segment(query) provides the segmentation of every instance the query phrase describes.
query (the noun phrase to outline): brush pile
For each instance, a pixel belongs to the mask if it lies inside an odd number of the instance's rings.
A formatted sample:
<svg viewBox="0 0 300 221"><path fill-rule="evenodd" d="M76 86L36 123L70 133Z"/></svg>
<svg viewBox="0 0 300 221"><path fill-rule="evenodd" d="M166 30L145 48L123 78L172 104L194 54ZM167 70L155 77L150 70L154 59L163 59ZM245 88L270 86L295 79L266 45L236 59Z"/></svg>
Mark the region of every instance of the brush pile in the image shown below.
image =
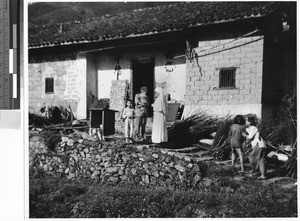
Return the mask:
<svg viewBox="0 0 300 221"><path fill-rule="evenodd" d="M233 122L231 117L227 116L218 122L217 126L217 130L216 134L214 138L213 144L211 149L211 153L215 158L224 160L229 158L229 157L231 150L230 144L230 140L228 136L230 128Z"/></svg>
<svg viewBox="0 0 300 221"><path fill-rule="evenodd" d="M264 121L258 123L258 119L256 117L256 121L258 124L258 128L261 136L265 141L267 148L267 152L274 151L278 153L284 154L288 156L288 160L283 164L283 168L286 172L286 174L291 176L296 177L297 171L297 130L296 107L296 95L287 95L283 97L278 114L276 119L264 119ZM230 158L230 154L231 150L230 145L230 141L228 137L229 130L232 123L232 117L227 117L223 119L218 121L217 126L217 132L211 149L211 153L215 158L225 160ZM252 148L250 142L244 142L243 147L243 154L245 159L248 158ZM285 146L290 146L292 147L290 151L284 149Z"/></svg>
<svg viewBox="0 0 300 221"><path fill-rule="evenodd" d="M53 106L46 106L42 108L40 113L29 113L29 125L39 126L43 126L47 125L71 122L76 119L76 117L70 106L66 107L60 106L61 107Z"/></svg>
<svg viewBox="0 0 300 221"><path fill-rule="evenodd" d="M297 111L296 94L287 94L282 99L277 118L272 125L267 128L265 127L262 128L262 136L267 142L267 148L271 149L280 153L286 154L289 158L288 159L283 166L287 174L287 175L295 177L297 176ZM287 151L282 147L286 145L292 147L290 151Z"/></svg>
<svg viewBox="0 0 300 221"><path fill-rule="evenodd" d="M189 145L193 143L198 143L199 139L211 138L210 134L216 131L218 119L214 117L209 116L204 112L199 112L199 113L191 116L183 120L179 121L178 121L168 128L168 141L172 143L175 143L183 145Z"/></svg>
<svg viewBox="0 0 300 221"><path fill-rule="evenodd" d="M51 122L50 118L47 117L41 114L37 113L29 113L29 125L42 126L46 125L50 125L51 123Z"/></svg>

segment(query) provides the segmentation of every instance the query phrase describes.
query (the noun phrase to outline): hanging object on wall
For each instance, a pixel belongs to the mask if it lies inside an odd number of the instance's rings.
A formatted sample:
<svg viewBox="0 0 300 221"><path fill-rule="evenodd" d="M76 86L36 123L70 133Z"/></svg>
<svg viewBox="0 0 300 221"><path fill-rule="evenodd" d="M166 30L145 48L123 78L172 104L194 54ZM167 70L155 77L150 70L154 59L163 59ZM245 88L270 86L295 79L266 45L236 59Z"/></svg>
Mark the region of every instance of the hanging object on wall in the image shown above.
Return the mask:
<svg viewBox="0 0 300 221"><path fill-rule="evenodd" d="M166 55L166 61L165 68L166 72L173 72L173 68L168 66L173 65L174 54L173 56L172 52L168 52Z"/></svg>
<svg viewBox="0 0 300 221"><path fill-rule="evenodd" d="M120 65L119 66L119 61L121 57L118 55L115 60L116 64L115 69L114 67L114 72L116 75L116 79L119 80L119 76L120 76L122 72L121 69L122 69Z"/></svg>
<svg viewBox="0 0 300 221"><path fill-rule="evenodd" d="M202 76L201 65L200 67L198 58L199 57L196 51L194 50L196 49L193 49L190 43L188 43L190 42L186 40L186 55L187 59L191 62L194 62L195 60L197 67L198 65L200 76Z"/></svg>
<svg viewBox="0 0 300 221"><path fill-rule="evenodd" d="M172 52L168 52L166 55L166 64L164 65L172 65L173 63L174 56Z"/></svg>
<svg viewBox="0 0 300 221"><path fill-rule="evenodd" d="M165 68L166 72L173 72L173 68L172 67L168 67L166 66Z"/></svg>

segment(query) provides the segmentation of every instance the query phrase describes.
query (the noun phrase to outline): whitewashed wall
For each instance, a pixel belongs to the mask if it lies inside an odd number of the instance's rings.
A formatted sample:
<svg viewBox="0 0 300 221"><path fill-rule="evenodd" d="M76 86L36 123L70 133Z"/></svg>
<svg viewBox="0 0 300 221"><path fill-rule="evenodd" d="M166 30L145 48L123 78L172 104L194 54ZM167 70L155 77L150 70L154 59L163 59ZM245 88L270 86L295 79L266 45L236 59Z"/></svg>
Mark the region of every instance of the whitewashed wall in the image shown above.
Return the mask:
<svg viewBox="0 0 300 221"><path fill-rule="evenodd" d="M166 60L164 51L156 50L150 50L146 52L144 51L134 51L128 52L124 51L116 53L115 51L108 51L96 54L95 54L97 66L98 90L98 98L109 98L110 94L111 81L116 78L116 74L114 72L114 68L116 64L115 59L118 55L122 56L119 63L122 68L122 73L118 79L131 81L132 72L131 67L131 61L135 59L147 59L151 57L155 58L154 78L156 82L167 82L166 93L170 94L172 99L182 101L184 98L186 85L185 84L186 77L185 76L186 67L185 62L185 58L184 56L178 59L173 59L173 64L166 67ZM170 72L165 69L173 70Z"/></svg>

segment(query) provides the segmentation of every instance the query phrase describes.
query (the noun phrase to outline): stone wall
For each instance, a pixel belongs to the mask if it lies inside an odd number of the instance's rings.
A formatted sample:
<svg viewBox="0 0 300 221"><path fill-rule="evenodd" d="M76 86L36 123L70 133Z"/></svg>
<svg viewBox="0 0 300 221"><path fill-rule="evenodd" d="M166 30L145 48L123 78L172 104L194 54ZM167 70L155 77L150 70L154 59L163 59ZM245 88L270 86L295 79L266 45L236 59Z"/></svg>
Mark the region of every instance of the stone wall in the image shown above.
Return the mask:
<svg viewBox="0 0 300 221"><path fill-rule="evenodd" d="M76 113L79 118L86 118L86 60L85 55L79 55L75 56L71 54L62 54L55 56L56 55L41 57L37 62L32 58L28 65L28 83L29 111L39 111L42 106L47 105L66 106L70 104L72 108ZM45 93L45 78L51 78L54 77L54 93Z"/></svg>
<svg viewBox="0 0 300 221"><path fill-rule="evenodd" d="M245 110L246 105L251 105L250 111L254 111L260 116L262 96L263 52L263 36L248 37L233 39L227 39L207 41L202 41L198 42L198 47L193 48L198 55L198 67L196 60L187 60L186 69L186 76L185 115L197 106L210 110L215 114L216 109L223 109L223 116L231 112L242 114L250 110ZM219 72L220 68L227 68L230 67L236 67L236 88L232 89L224 89L219 88Z"/></svg>
<svg viewBox="0 0 300 221"><path fill-rule="evenodd" d="M66 138L62 138L62 142L57 146L56 151L52 152L40 142L30 142L30 167L36 170L40 168L48 173L64 176L70 179L85 178L89 178L99 182L105 183L110 182L114 183L125 182L131 182L144 185L167 186L178 187L176 186L196 187L201 180L203 175L200 163L188 157L181 158L174 155L170 155L165 151L155 148L150 148L149 145L131 146L126 146L115 141L100 143L92 143L85 140L77 140Z"/></svg>

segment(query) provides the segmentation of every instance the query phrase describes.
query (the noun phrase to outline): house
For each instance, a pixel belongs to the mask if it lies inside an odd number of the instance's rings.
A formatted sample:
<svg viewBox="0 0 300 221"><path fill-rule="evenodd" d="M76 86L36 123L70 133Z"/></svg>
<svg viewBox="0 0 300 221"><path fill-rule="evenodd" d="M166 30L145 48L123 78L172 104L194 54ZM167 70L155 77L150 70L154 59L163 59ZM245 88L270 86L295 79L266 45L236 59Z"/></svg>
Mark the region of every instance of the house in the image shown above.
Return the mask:
<svg viewBox="0 0 300 221"><path fill-rule="evenodd" d="M217 115L254 113L263 118L273 117L284 93L296 92L296 2L266 2L178 2L168 5L142 9L80 21L45 25L29 29L29 110L33 109L37 110L44 104L61 105L70 104L80 118L88 117L89 96L93 95L99 99L109 98L112 79L128 80L130 87L129 94L131 98L144 84L148 87L150 102L153 102L155 82L167 82L166 92L170 94L171 99L185 104L184 118L202 109Z"/></svg>

